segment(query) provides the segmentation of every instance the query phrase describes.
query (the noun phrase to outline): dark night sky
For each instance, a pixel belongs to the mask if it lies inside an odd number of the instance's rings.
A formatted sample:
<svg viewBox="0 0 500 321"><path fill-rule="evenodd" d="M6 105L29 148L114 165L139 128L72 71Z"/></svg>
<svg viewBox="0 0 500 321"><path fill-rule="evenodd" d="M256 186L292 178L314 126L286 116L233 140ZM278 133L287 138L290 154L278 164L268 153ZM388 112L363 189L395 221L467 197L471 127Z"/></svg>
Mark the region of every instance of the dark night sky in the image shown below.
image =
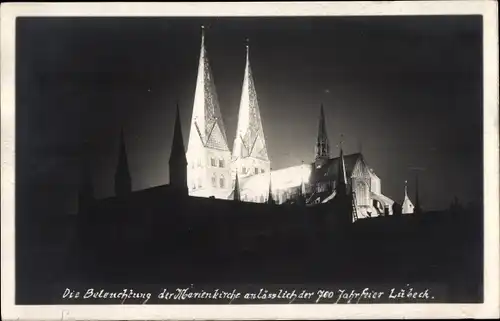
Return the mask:
<svg viewBox="0 0 500 321"><path fill-rule="evenodd" d="M17 20L16 92L17 102L17 195L26 212L57 213L74 209L78 181L81 146L84 139L90 139L92 148L93 179L98 198L113 194L113 179L118 153L119 127L124 127L134 190L168 183L168 165L176 100L180 103L186 148L197 72L200 41L200 25L207 25L207 49L213 72L230 147L234 140L244 67L245 52L244 41L249 37L251 61L270 158L274 170L313 159L320 103L324 103L329 137L333 145L337 144L341 132L345 137L345 153L359 152L360 141L365 158L382 179L382 192L397 201L402 200L404 179L410 180L410 193L414 195L414 167L426 168L420 175L421 204L425 208L442 208L448 206L455 194L464 202L482 200L482 22L480 16L412 17L234 18L24 18ZM338 149L334 148L331 156L338 156Z"/></svg>

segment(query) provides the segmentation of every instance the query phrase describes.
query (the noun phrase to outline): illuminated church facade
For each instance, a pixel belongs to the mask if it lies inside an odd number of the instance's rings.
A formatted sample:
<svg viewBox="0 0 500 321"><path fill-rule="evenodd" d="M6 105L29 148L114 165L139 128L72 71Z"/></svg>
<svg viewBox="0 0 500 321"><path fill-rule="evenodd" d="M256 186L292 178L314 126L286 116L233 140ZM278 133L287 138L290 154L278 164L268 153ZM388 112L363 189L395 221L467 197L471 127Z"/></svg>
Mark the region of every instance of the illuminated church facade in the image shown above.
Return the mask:
<svg viewBox="0 0 500 321"><path fill-rule="evenodd" d="M361 153L344 155L340 145L338 157L332 159L323 107L321 105L314 160L311 162L277 170L271 170L271 162L269 158L249 56L249 49L247 44L245 69L239 109L237 128L231 151L220 110L215 86L205 45L205 37L202 30L201 46L197 78L186 157L187 161L187 182L189 195L197 197L213 197L219 199L237 199L242 201L260 203L270 202L278 204L303 202L307 206L322 203L327 203L335 197L340 182L353 197L353 206L358 218L374 217L382 215L391 215L394 201L382 193L381 180L367 163Z"/></svg>

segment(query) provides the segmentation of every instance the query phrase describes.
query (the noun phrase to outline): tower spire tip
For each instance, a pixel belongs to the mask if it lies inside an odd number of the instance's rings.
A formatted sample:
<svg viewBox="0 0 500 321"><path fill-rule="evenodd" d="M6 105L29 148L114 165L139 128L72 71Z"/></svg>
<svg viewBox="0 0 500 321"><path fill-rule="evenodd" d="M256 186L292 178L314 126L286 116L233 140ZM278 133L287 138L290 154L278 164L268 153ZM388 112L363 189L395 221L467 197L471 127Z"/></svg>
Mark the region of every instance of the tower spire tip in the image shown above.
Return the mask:
<svg viewBox="0 0 500 321"><path fill-rule="evenodd" d="M248 62L249 56L249 38L246 38L245 40L246 56Z"/></svg>

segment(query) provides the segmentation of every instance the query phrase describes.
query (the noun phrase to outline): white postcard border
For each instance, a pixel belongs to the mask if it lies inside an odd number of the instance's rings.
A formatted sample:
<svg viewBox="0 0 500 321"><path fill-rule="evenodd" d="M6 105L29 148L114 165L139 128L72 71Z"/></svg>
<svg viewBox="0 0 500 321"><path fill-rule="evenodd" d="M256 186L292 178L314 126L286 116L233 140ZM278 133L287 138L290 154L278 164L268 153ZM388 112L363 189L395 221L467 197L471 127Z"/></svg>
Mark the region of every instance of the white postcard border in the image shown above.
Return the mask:
<svg viewBox="0 0 500 321"><path fill-rule="evenodd" d="M498 9L496 1L477 1L470 1L352 2L228 3L5 3L1 5L1 136L2 140L1 157L2 164L1 181L1 260L2 320L120 320L213 319L317 319L424 318L489 318L498 317L500 308L499 289L499 179L498 74ZM15 19L19 16L145 16L155 17L180 16L308 16L443 15L462 15L479 14L483 16L484 76L484 113L483 117L484 145L484 237L485 241L484 256L484 304L390 304L362 305L221 305L107 306L103 305L19 306L14 304L15 290L14 264L15 238L15 194L15 30Z"/></svg>

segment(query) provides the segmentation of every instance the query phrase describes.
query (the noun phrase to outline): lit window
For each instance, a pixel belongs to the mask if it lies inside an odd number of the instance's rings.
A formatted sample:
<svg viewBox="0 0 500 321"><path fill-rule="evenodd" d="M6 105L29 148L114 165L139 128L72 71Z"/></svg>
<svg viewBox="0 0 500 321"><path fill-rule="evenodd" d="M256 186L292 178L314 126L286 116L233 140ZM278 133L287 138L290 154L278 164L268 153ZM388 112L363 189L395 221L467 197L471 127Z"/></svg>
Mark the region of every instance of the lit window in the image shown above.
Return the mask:
<svg viewBox="0 0 500 321"><path fill-rule="evenodd" d="M224 160L225 159L220 159L219 162L219 167L224 168L225 167Z"/></svg>
<svg viewBox="0 0 500 321"><path fill-rule="evenodd" d="M213 187L217 187L216 180L216 175L217 174L213 173L212 178L212 185Z"/></svg>
<svg viewBox="0 0 500 321"><path fill-rule="evenodd" d="M225 184L225 180L223 175L221 175L220 180L220 187L223 188L224 188Z"/></svg>

